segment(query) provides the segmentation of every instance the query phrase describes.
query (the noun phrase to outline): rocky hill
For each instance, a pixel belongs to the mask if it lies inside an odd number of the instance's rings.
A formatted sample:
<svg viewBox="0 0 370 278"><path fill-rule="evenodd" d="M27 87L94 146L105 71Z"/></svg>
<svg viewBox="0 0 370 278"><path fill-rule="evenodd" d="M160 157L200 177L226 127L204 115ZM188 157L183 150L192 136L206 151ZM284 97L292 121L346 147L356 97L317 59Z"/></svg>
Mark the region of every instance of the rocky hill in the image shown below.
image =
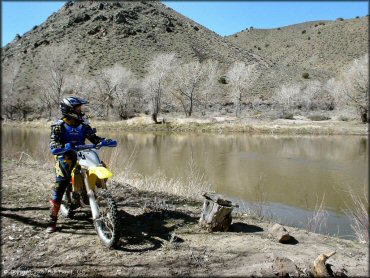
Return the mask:
<svg viewBox="0 0 370 278"><path fill-rule="evenodd" d="M71 75L82 64L88 65L88 76L98 75L102 68L110 67L118 63L130 69L141 78L146 74L148 62L157 54L174 52L177 57L185 61L197 60L201 62L207 59L217 60L224 70L235 61L242 61L248 64L257 63L263 71L256 83L248 92L255 95L269 106L272 101L270 97L282 84L305 82L311 80L325 81L334 76L355 59L368 52L368 17L345 20L309 22L268 30L251 28L227 37L223 37L171 9L158 1L112 1L108 2L88 1L69 1L57 12L53 14L43 23L21 36L17 36L12 42L3 47L1 57L3 78L9 83L9 79L14 78L16 84L8 87L6 91L12 90L26 95L29 100L40 91L37 86L37 80L45 71L44 63L51 53L62 61L58 67ZM228 95L229 87L219 84L218 103L226 107L227 113L232 113L232 101ZM309 73L309 79L302 78L303 73ZM24 113L33 110L26 107ZM12 77L12 72L16 72L16 78ZM19 71L13 69L18 65ZM243 102L244 107L249 105Z"/></svg>
<svg viewBox="0 0 370 278"><path fill-rule="evenodd" d="M299 80L303 72L307 72L314 79L324 80L335 75L342 70L355 59L357 59L368 53L368 17L359 17L354 19L344 20L341 17L334 21L327 21L327 20L307 22L279 28L271 29L262 29L248 28L233 35L226 37L232 42L246 50L271 60L275 66L276 71L283 71L295 80Z"/></svg>
<svg viewBox="0 0 370 278"><path fill-rule="evenodd" d="M22 65L21 78L25 84L32 79L40 66L40 57L49 51L50 47L65 44L76 54L65 57L66 68L73 69L81 60L86 60L89 65L90 74L96 73L99 69L120 63L142 76L145 74L147 62L157 53L175 52L178 58L203 61L210 58L218 61L226 67L235 60L241 60L249 63L256 62L266 66L268 62L257 55L233 45L228 39L222 37L160 3L155 1L113 1L109 2L81 1L70 1L57 12L51 15L43 24L35 27L21 37L19 36L3 48L2 62L5 69L12 63L18 62Z"/></svg>

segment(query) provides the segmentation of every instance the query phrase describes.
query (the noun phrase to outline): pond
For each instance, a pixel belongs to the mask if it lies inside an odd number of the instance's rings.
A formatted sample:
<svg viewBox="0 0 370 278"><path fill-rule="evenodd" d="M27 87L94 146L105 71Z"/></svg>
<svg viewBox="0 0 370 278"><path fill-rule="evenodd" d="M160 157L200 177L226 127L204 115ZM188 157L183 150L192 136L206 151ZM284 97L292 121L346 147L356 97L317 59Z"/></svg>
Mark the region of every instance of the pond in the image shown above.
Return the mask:
<svg viewBox="0 0 370 278"><path fill-rule="evenodd" d="M152 133L117 131L100 131L97 135L117 139L119 144L115 154L116 165L123 165L129 158L133 171L149 177L159 170L169 177L180 177L188 174L187 169L190 160L195 164L212 186L213 190L235 201L245 208L259 207L263 214L278 219L280 223L305 228L308 220L317 206L322 202L328 216L326 224L322 226L320 232L338 235L345 238L353 238L354 233L350 227L350 219L345 215L344 210L353 207L350 196L349 190L362 196L367 196L368 174L368 139L364 136L280 136L270 135L179 133ZM52 159L48 149L50 130L10 128L2 128L2 145L3 155L19 155L22 151L38 159ZM104 155L109 160L111 156L109 149Z"/></svg>

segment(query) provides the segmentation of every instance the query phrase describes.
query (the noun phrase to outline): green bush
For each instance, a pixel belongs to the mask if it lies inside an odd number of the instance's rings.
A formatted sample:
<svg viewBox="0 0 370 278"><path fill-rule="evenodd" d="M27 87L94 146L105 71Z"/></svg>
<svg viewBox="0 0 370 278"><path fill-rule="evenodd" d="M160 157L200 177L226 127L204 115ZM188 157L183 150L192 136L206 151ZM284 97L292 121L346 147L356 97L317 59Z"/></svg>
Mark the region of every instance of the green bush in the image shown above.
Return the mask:
<svg viewBox="0 0 370 278"><path fill-rule="evenodd" d="M338 21L343 21L344 19L340 17L341 18L337 18Z"/></svg>
<svg viewBox="0 0 370 278"><path fill-rule="evenodd" d="M312 38L308 37L308 41L309 40Z"/></svg>
<svg viewBox="0 0 370 278"><path fill-rule="evenodd" d="M281 30L280 26L279 28L278 26L277 30Z"/></svg>
<svg viewBox="0 0 370 278"><path fill-rule="evenodd" d="M302 74L302 76L304 79L308 79L309 77L309 73L305 72Z"/></svg>
<svg viewBox="0 0 370 278"><path fill-rule="evenodd" d="M306 30L304 30L303 29L302 34L306 33Z"/></svg>

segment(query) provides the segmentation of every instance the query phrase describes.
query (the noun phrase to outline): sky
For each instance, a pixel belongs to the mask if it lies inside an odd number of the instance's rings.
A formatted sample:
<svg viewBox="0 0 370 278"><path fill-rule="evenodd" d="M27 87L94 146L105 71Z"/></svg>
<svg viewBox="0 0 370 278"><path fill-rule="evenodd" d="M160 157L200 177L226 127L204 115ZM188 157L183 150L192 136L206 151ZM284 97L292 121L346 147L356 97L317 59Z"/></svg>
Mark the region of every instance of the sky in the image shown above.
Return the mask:
<svg viewBox="0 0 370 278"><path fill-rule="evenodd" d="M171 0L173 1L163 1L166 5L187 17L208 28L222 36L231 35L251 27L264 29L281 27L293 24L316 20L334 20L340 17L346 19L365 16L369 14L367 1L268 1L187 1L183 0L179 1ZM47 19L52 13L57 11L66 1L10 1L2 0L2 28L1 33L2 47L10 42L15 38L16 34L22 35L26 32L31 30L35 25L39 25Z"/></svg>

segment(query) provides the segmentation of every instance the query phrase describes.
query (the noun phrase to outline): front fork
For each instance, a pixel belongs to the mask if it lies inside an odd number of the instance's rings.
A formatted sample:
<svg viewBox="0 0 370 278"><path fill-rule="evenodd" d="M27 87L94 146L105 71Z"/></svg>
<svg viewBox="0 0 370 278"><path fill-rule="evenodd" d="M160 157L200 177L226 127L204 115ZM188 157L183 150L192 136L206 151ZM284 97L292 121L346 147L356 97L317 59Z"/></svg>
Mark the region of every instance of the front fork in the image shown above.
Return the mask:
<svg viewBox="0 0 370 278"><path fill-rule="evenodd" d="M93 218L93 220L95 220L99 219L99 211L96 200L94 192L91 188L88 178L87 171L86 169L81 169L81 174L82 174L84 178L84 182L86 190L88 196Z"/></svg>

